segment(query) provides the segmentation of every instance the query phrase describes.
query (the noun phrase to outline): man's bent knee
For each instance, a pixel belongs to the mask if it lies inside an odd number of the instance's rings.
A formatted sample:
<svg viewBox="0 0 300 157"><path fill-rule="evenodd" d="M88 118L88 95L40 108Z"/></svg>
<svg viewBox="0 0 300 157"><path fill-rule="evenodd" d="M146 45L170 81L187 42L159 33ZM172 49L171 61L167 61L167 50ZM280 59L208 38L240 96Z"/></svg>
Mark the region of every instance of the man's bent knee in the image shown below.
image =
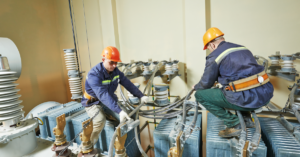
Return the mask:
<svg viewBox="0 0 300 157"><path fill-rule="evenodd" d="M203 98L202 93L206 90L197 90L195 94L194 95L197 101L199 102L203 102L204 101Z"/></svg>
<svg viewBox="0 0 300 157"><path fill-rule="evenodd" d="M104 119L100 121L93 121L93 131L96 131L94 132L98 131L102 131L105 125L106 121L106 119Z"/></svg>

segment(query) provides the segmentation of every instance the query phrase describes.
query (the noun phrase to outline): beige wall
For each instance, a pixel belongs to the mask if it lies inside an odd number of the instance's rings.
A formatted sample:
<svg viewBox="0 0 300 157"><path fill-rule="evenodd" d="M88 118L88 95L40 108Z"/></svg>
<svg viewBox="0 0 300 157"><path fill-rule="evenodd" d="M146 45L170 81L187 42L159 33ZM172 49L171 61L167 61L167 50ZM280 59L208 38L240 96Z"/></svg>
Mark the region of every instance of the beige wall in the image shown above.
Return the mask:
<svg viewBox="0 0 300 157"><path fill-rule="evenodd" d="M22 1L16 0L0 0L0 36L10 38L15 43L19 50L22 61L22 73L19 80L17 81L18 85L17 88L22 90L18 93L23 96L19 99L24 101L23 102L25 114L27 114L32 108L41 103L48 101L56 101L62 103L67 103L67 95L66 83L64 80L62 60L59 49L58 36L56 24L56 18L54 12L54 2L50 0L41 1L39 0L26 0Z"/></svg>

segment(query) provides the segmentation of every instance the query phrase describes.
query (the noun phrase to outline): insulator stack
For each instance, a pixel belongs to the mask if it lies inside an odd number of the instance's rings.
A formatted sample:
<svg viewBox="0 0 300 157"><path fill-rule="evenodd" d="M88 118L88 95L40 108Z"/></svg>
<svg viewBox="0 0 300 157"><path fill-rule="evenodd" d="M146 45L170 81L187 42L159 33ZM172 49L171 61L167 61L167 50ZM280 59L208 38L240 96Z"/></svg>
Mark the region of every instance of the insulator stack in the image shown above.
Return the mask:
<svg viewBox="0 0 300 157"><path fill-rule="evenodd" d="M143 64L143 73L141 74L145 75L149 75L153 72L150 70L150 67L151 63L145 62Z"/></svg>
<svg viewBox="0 0 300 157"><path fill-rule="evenodd" d="M0 120L3 124L0 130L4 131L6 130L10 130L12 125L13 126L19 123L20 121L24 116L24 111L22 111L23 106L19 104L23 101L17 99L22 96L16 93L21 90L17 89L14 88L19 84L14 83L12 83L18 79L18 78L14 76L14 74L18 73L14 71L10 71L10 69L7 58L0 55L0 107Z"/></svg>
<svg viewBox="0 0 300 157"><path fill-rule="evenodd" d="M178 66L179 61L178 60L174 60L173 62L172 69L174 72L177 71L179 71Z"/></svg>
<svg viewBox="0 0 300 157"><path fill-rule="evenodd" d="M281 65L282 63L281 68L282 66L281 71L284 72L294 72L295 70L294 66L294 62L295 58L291 55L282 55L281 58L282 60Z"/></svg>
<svg viewBox="0 0 300 157"><path fill-rule="evenodd" d="M171 62L166 62L165 64L165 68L166 72L165 70L164 75L170 75L174 74L173 69L173 62L169 61Z"/></svg>
<svg viewBox="0 0 300 157"><path fill-rule="evenodd" d="M164 106L168 104L169 103L168 96L168 85L166 84L158 84L160 85L156 85L154 86L155 90L155 103L156 103L160 106Z"/></svg>
<svg viewBox="0 0 300 157"><path fill-rule="evenodd" d="M82 96L82 79L80 76L78 61L77 56L74 49L64 49L65 55L64 53L65 59L66 67L68 71L69 81L70 90L72 95L71 99L80 99Z"/></svg>
<svg viewBox="0 0 300 157"><path fill-rule="evenodd" d="M143 66L142 62L138 62L137 64L136 62L136 71L142 70L142 64Z"/></svg>

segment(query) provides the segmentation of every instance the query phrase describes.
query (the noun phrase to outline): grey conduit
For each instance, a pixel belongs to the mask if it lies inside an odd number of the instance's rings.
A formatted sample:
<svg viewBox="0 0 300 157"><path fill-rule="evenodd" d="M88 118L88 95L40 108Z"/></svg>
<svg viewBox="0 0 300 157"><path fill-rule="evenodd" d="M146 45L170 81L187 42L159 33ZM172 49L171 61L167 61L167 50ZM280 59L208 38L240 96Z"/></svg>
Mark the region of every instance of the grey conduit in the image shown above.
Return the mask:
<svg viewBox="0 0 300 157"><path fill-rule="evenodd" d="M143 112L139 114L142 115L158 115L156 114L167 112L181 105L182 105L183 102L179 102L181 103L178 103L175 105L166 110L160 110L162 111L158 110L160 111L155 111L155 113L151 112L153 113L149 112Z"/></svg>
<svg viewBox="0 0 300 157"><path fill-rule="evenodd" d="M109 157L113 157L114 142L117 135L117 132L116 129L111 140L109 147L108 155ZM137 107L129 114L127 115L130 117L138 111L144 104L145 103L142 103ZM120 122L120 123L117 127L117 128L121 126L126 120L126 118L124 121Z"/></svg>
<svg viewBox="0 0 300 157"><path fill-rule="evenodd" d="M185 125L186 121L186 112L183 112L182 121L182 126L183 127L179 128L179 132L184 130ZM189 98L192 93L193 93L194 89L190 90L192 91L189 91L185 99L186 100ZM184 102L183 107L183 111L186 111L186 105Z"/></svg>
<svg viewBox="0 0 300 157"><path fill-rule="evenodd" d="M179 114L180 114L185 110L181 110L174 113L170 114L163 115L165 116L157 117L158 116L152 117L154 116L141 115L142 117L154 119L165 119L166 117L166 119L175 117ZM188 107L187 109L186 107L186 112L190 110L191 108L192 110L192 107Z"/></svg>
<svg viewBox="0 0 300 157"><path fill-rule="evenodd" d="M195 111L194 115L191 125L192 128L196 127L195 126L195 124L197 120L198 114L198 104L199 106L198 102L196 102L197 104L195 107Z"/></svg>
<svg viewBox="0 0 300 157"><path fill-rule="evenodd" d="M255 128L256 128L255 132L252 137L251 140L252 149L251 152L255 152L253 151L256 150L258 147L260 142L261 134L261 128L259 120L255 112L253 111L251 111L251 113L254 119L255 124Z"/></svg>
<svg viewBox="0 0 300 157"><path fill-rule="evenodd" d="M134 128L135 135L135 139L138 147L140 151L143 156L144 157L148 157L146 153L144 151L141 145L139 140L138 135L137 127ZM137 111L136 115L136 119L138 119L139 118L138 113L140 111Z"/></svg>

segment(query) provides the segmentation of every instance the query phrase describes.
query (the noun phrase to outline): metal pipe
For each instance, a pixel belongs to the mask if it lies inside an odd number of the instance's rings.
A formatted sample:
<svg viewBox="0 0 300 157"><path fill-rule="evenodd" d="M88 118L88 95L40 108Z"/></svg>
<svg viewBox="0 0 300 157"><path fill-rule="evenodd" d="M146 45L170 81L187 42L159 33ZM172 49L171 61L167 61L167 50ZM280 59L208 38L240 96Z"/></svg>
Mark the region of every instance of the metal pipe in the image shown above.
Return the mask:
<svg viewBox="0 0 300 157"><path fill-rule="evenodd" d="M263 61L263 65L265 69L264 68L265 72L267 72L268 66L268 60L265 58L261 56L257 55L253 56L258 59L262 59Z"/></svg>
<svg viewBox="0 0 300 157"><path fill-rule="evenodd" d="M163 119L167 118L165 119L176 117L179 113L180 115L182 111L183 113L183 110L179 110L181 111L176 112L173 114L167 114L163 116L159 117L158 116L154 117L145 115L141 115L142 117L154 119ZM187 109L186 107L186 111L190 110L191 108L192 110L192 107L188 107Z"/></svg>
<svg viewBox="0 0 300 157"><path fill-rule="evenodd" d="M162 113L167 112L181 105L182 105L183 102L178 103L177 105L173 106L166 110L159 111L157 112L156 110L155 114L146 112L142 112L141 115L155 115L159 113Z"/></svg>
<svg viewBox="0 0 300 157"><path fill-rule="evenodd" d="M259 120L255 112L256 111L251 111L251 113L254 119L255 123L255 128L256 128L255 132L252 137L251 140L251 147L252 145L251 151L251 155L258 147L260 142L261 136L261 128Z"/></svg>
<svg viewBox="0 0 300 157"><path fill-rule="evenodd" d="M294 99L294 97L296 90L299 86L298 84L294 84L294 85L290 93L289 97L290 105L291 105L290 108L292 109L293 108L295 104Z"/></svg>
<svg viewBox="0 0 300 157"><path fill-rule="evenodd" d="M185 113L186 109L186 105L187 104L183 103L183 111L182 122L182 126L179 130L179 132L183 131L185 126L186 120L186 111ZM186 100L189 98L192 93L193 93L194 89L190 90L192 91L189 91L185 99Z"/></svg>
<svg viewBox="0 0 300 157"><path fill-rule="evenodd" d="M246 126L242 115L241 112L237 110L236 112L237 112L240 123L241 127L242 130L246 131Z"/></svg>
<svg viewBox="0 0 300 157"><path fill-rule="evenodd" d="M294 126L287 121L284 117L284 116L280 114L276 119L290 132L293 132L294 130Z"/></svg>
<svg viewBox="0 0 300 157"><path fill-rule="evenodd" d="M141 145L139 140L138 135L137 127L134 128L136 142L139 149L141 153L144 157L148 157L146 153L144 151ZM136 115L136 119L138 119L139 118L138 113L140 111L137 111Z"/></svg>
<svg viewBox="0 0 300 157"><path fill-rule="evenodd" d="M300 84L294 84L294 85L290 93L289 98L290 104L290 108L293 110L294 114L296 117L299 123L300 121L300 115L298 111L299 109L298 110L298 105L296 105L294 100L295 96L294 96L297 89L298 89L299 85Z"/></svg>
<svg viewBox="0 0 300 157"><path fill-rule="evenodd" d="M242 115L240 111L236 111L239 119L242 131L241 132L239 142L239 148L238 152L242 154L243 155L246 155L244 154L243 154L243 150L246 142L247 136L246 126Z"/></svg>
<svg viewBox="0 0 300 157"><path fill-rule="evenodd" d="M296 117L299 123L300 123L300 115L298 111L298 108L294 107L293 106L293 110Z"/></svg>
<svg viewBox="0 0 300 157"><path fill-rule="evenodd" d="M200 103L196 102L197 104L195 107L195 110L193 119L191 125L192 128L194 128L197 120L198 114L198 105Z"/></svg>
<svg viewBox="0 0 300 157"><path fill-rule="evenodd" d="M114 142L117 135L117 131L116 130L118 129L116 129L111 140L111 142L109 146L108 156L111 157L113 157L113 154ZM131 112L127 115L130 117L138 111L144 104L143 102ZM117 127L117 128L123 125L124 122L125 124L126 119L124 119ZM136 116L138 116L137 114Z"/></svg>
<svg viewBox="0 0 300 157"><path fill-rule="evenodd" d="M162 111L169 111L164 109L168 109L173 108L171 107L175 105L177 107L179 102L180 103L187 97L185 97L183 98L182 99L175 102L167 106L165 106L161 108L154 110L155 111L157 112L161 110ZM142 111L142 113L151 112L153 112L153 110L145 110L146 111Z"/></svg>
<svg viewBox="0 0 300 157"><path fill-rule="evenodd" d="M68 0L69 4L70 16L72 28L73 37L74 45L76 55L77 57L77 46L75 36L74 26L73 21L72 9L70 0ZM78 66L78 71L80 71L80 66ZM78 56L77 58L77 63L78 61Z"/></svg>

